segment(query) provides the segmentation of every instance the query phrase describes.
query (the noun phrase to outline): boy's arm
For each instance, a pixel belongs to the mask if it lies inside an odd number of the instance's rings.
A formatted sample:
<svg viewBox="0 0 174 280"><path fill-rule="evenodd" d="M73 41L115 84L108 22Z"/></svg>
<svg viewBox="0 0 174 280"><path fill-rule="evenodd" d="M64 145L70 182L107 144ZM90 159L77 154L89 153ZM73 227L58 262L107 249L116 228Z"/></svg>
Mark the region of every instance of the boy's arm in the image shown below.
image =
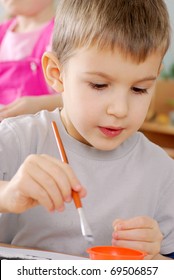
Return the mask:
<svg viewBox="0 0 174 280"><path fill-rule="evenodd" d="M158 223L153 219L149 217L145 216L138 216L140 217L135 217L127 220L123 220L119 219L115 220L113 224L114 230L112 237L112 245L116 246L125 247L136 249L147 253L145 259L150 260L148 259L161 260L172 259L174 254L171 254L164 256L160 254L161 243L163 239L163 236L160 230Z"/></svg>

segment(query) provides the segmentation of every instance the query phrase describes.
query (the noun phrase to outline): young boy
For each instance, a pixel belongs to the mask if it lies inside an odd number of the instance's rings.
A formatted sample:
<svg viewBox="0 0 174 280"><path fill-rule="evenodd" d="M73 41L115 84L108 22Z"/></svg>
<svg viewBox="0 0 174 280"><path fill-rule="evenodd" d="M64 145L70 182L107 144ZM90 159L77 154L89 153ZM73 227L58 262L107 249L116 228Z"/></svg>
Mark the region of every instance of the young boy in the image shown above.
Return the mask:
<svg viewBox="0 0 174 280"><path fill-rule="evenodd" d="M81 234L78 214L72 201L71 190L76 190L83 199L83 206L94 236L94 245L114 245L147 251L147 259L167 259L166 254L171 258L174 251L174 161L159 147L149 141L139 130L145 118L153 94L163 58L169 45L170 37L170 30L168 14L163 0L133 0L129 1L117 0L93 0L87 1L59 0L53 40L53 53L45 53L43 60L43 68L47 82L55 90L62 93L64 105L62 109L51 112L43 111L38 114L4 120L0 126L0 174L1 178L0 193L0 209L2 213L0 221L0 241L17 245L47 249L77 255L83 255L86 249L86 244ZM69 164L62 163L59 155L51 125L52 120L56 122L69 160Z"/></svg>

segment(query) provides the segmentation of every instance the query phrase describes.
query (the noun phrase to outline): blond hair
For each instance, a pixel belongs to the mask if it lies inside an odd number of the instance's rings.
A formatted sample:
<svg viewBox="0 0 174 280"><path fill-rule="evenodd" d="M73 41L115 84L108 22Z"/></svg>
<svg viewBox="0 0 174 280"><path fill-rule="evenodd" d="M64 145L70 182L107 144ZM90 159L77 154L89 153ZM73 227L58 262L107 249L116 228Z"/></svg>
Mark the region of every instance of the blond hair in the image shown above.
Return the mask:
<svg viewBox="0 0 174 280"><path fill-rule="evenodd" d="M53 38L53 50L62 65L80 48L88 48L95 45L98 49L109 48L114 49L115 47L119 48L124 55L129 55L135 60L139 62L144 61L149 54L155 51L160 50L163 57L169 47L170 39L170 27L168 11L163 0L59 0L58 2L55 22L55 26Z"/></svg>

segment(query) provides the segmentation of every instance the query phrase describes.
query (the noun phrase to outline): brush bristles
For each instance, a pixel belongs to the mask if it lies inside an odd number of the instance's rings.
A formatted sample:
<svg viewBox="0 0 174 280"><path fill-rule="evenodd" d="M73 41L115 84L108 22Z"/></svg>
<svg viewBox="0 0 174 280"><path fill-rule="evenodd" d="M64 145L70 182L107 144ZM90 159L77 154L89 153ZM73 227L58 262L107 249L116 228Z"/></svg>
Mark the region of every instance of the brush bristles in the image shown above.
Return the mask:
<svg viewBox="0 0 174 280"><path fill-rule="evenodd" d="M81 226L82 234L86 240L90 243L93 243L94 240L91 229L87 221L82 208L78 208L79 218L80 216L80 222Z"/></svg>

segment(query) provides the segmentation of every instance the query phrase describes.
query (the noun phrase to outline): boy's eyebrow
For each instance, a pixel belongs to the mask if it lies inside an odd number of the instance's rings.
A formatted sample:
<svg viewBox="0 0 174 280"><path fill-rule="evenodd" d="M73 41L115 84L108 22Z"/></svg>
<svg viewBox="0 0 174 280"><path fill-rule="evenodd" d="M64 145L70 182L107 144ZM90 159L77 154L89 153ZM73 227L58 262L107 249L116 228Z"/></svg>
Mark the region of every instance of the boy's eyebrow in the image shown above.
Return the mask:
<svg viewBox="0 0 174 280"><path fill-rule="evenodd" d="M84 74L95 75L100 76L104 78L111 79L109 80L113 80L115 79L111 76L105 73L101 72L84 72ZM155 81L157 78L157 76L156 76L150 75L152 76L148 76L134 82L137 83L147 81Z"/></svg>
<svg viewBox="0 0 174 280"><path fill-rule="evenodd" d="M111 78L111 76L107 74L102 72L97 72L99 71L95 72L96 71L92 72L82 72L85 74L92 75L96 76L94 75L99 76L100 76L104 78L111 79L109 80L114 80L112 76Z"/></svg>
<svg viewBox="0 0 174 280"><path fill-rule="evenodd" d="M157 76L149 76L145 77L141 79L136 81L135 83L137 83L147 81L155 81L157 78Z"/></svg>

